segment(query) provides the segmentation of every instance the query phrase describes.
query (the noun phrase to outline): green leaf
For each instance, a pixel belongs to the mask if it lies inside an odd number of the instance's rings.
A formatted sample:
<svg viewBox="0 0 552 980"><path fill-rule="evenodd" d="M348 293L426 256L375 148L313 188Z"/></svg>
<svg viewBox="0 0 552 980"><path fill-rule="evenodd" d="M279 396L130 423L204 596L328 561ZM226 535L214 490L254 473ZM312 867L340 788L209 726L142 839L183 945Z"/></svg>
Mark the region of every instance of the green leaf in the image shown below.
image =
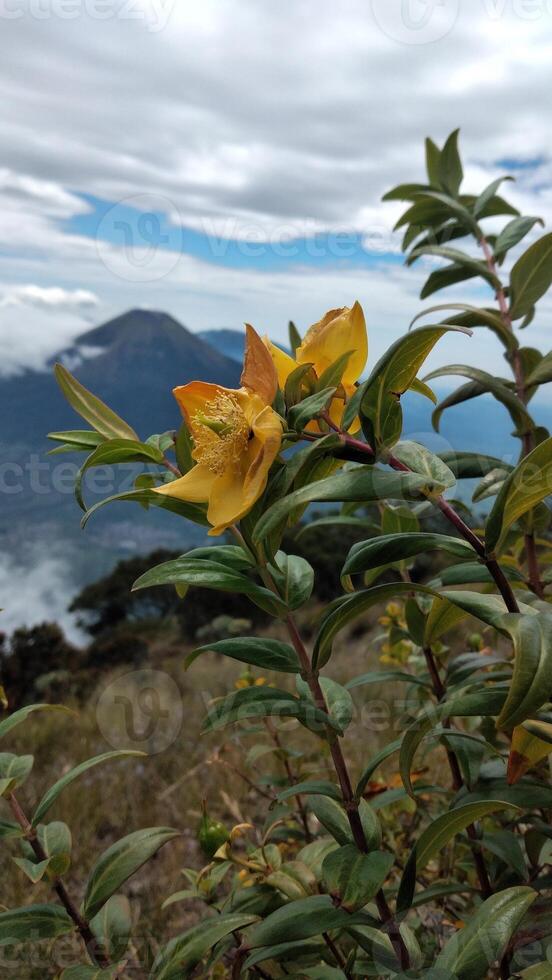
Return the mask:
<svg viewBox="0 0 552 980"><path fill-rule="evenodd" d="M105 851L92 868L88 880L83 905L83 913L88 920L94 918L110 897L166 843L180 836L180 832L169 828L155 827L140 830L130 834L118 841Z"/></svg>
<svg viewBox="0 0 552 980"><path fill-rule="evenodd" d="M46 825L40 824L37 829L38 833L38 838L48 858L49 871L58 876L64 875L69 870L72 845L72 838L70 828L64 823L60 821L54 821Z"/></svg>
<svg viewBox="0 0 552 980"><path fill-rule="evenodd" d="M358 687L374 684L383 684L389 681L393 683L410 683L424 687L431 687L428 681L421 678L414 674L411 674L394 669L386 670L382 669L369 672L354 678L346 684L347 690L352 690Z"/></svg>
<svg viewBox="0 0 552 980"><path fill-rule="evenodd" d="M310 808L322 825L341 846L354 843L349 821L342 805L332 798L322 795L316 795L309 802ZM374 811L364 799L359 801L359 813L369 851L376 850L380 847L382 836L380 823Z"/></svg>
<svg viewBox="0 0 552 980"><path fill-rule="evenodd" d="M34 942L45 939L51 939L73 931L74 925L68 914L61 906L50 904L38 904L10 910L0 914L0 946L7 945L29 941Z"/></svg>
<svg viewBox="0 0 552 980"><path fill-rule="evenodd" d="M212 652L217 653L237 661L259 667L264 670L272 670L295 674L301 671L297 655L292 647L284 642L268 638L245 637L222 640L201 646L186 658L185 667L189 667L201 653Z"/></svg>
<svg viewBox="0 0 552 980"><path fill-rule="evenodd" d="M512 389L503 380L480 369L465 365L452 364L438 369L426 376L425 381L438 377L453 375L468 377L479 386L479 394L486 392L491 394L508 409L519 434L530 431L534 428L533 420L523 404ZM436 421L440 416L445 406L445 401L433 413L433 425L437 429ZM453 404L448 397L447 405Z"/></svg>
<svg viewBox="0 0 552 980"><path fill-rule="evenodd" d="M434 270L429 276L420 293L420 298L425 299L444 288L475 278L478 273L474 268L466 268L453 263L444 268Z"/></svg>
<svg viewBox="0 0 552 980"><path fill-rule="evenodd" d="M515 179L510 176L506 176L493 180L478 197L474 206L473 211L476 218L482 216L488 204L495 197L496 192L504 181L512 181Z"/></svg>
<svg viewBox="0 0 552 980"><path fill-rule="evenodd" d="M466 452L463 451L457 452L453 450L447 452L439 453L440 457L449 467L458 479L470 479L483 477L493 469L503 465L502 461L497 458L483 454Z"/></svg>
<svg viewBox="0 0 552 980"><path fill-rule="evenodd" d="M189 975L211 949L224 938L232 933L244 928L257 920L257 916L249 914L224 913L211 918L205 919L173 939L160 950L154 962L150 975L150 980L181 980Z"/></svg>
<svg viewBox="0 0 552 980"><path fill-rule="evenodd" d="M32 822L33 828L40 822L64 789L85 772L94 767L105 762L126 757L144 757L145 753L134 750L117 750L104 753L81 763L63 775L44 795L40 801L33 816Z"/></svg>
<svg viewBox="0 0 552 980"><path fill-rule="evenodd" d="M65 397L73 409L82 417L99 433L108 439L118 438L134 440L138 439L136 432L122 419L98 398L90 392L74 378L68 370L60 364L55 364L54 373L57 381Z"/></svg>
<svg viewBox="0 0 552 980"><path fill-rule="evenodd" d="M326 932L364 922L369 923L374 921L363 913L348 914L344 909L335 908L329 895L316 895L289 903L272 913L262 922L252 928L248 935L248 944L252 949L278 944L284 942L294 942L320 935Z"/></svg>
<svg viewBox="0 0 552 980"><path fill-rule="evenodd" d="M360 413L364 431L368 427L374 439L381 445L388 445L399 438L402 425L402 413L399 402L400 397L409 389L416 378L422 365L440 338L448 332L458 332L459 328L442 325L429 325L417 329L400 338L392 345L377 363L368 379L359 389L361 400ZM394 433L392 440L386 436L389 432Z"/></svg>
<svg viewBox="0 0 552 980"><path fill-rule="evenodd" d="M300 959L311 955L320 958L323 952L323 947L320 942L297 941L297 942L282 943L272 946L264 947L253 952L245 961L243 965L243 970L253 969L257 964L271 960L295 963ZM329 980L336 980L333 977ZM341 976L336 979L341 980Z"/></svg>
<svg viewBox="0 0 552 980"><path fill-rule="evenodd" d="M380 852L360 853L354 844L347 844L328 854L323 862L322 873L327 890L331 896L337 898L340 906L348 911L353 912L362 908L373 898L382 886L394 862L393 855Z"/></svg>
<svg viewBox="0 0 552 980"><path fill-rule="evenodd" d="M480 689L475 693L461 695L436 705L427 706L424 711L407 729L403 736L400 750L399 767L404 786L408 793L413 797L414 793L410 775L413 762L417 749L427 734L446 718L459 717L495 716L501 711L505 698L505 691L490 689Z"/></svg>
<svg viewBox="0 0 552 980"><path fill-rule="evenodd" d="M32 770L34 759L32 755L18 756L11 753L0 753L0 796L7 796L13 792L13 790L24 783Z"/></svg>
<svg viewBox="0 0 552 980"><path fill-rule="evenodd" d="M64 449L71 451L89 451L100 445L106 438L96 431L88 430L71 430L65 431L48 433L47 438L53 441L64 444ZM59 451L59 449L50 451L53 452Z"/></svg>
<svg viewBox="0 0 552 980"><path fill-rule="evenodd" d="M286 615L287 606L270 590L256 583L239 572L219 562L199 559L192 559L184 556L156 566L139 577L132 587L132 591L155 586L171 584L181 584L242 594L246 595L263 608L276 615Z"/></svg>
<svg viewBox="0 0 552 980"><path fill-rule="evenodd" d="M321 795L326 796L337 801L341 801L341 795L337 786L325 781L306 781L301 783L291 786L279 793L277 798L278 802L282 802L293 797L301 795Z"/></svg>
<svg viewBox="0 0 552 980"><path fill-rule="evenodd" d="M409 200L413 201L417 200L419 194L430 189L427 185L416 183L409 183L397 186L384 194L381 201L393 201L398 200L402 201Z"/></svg>
<svg viewBox="0 0 552 980"><path fill-rule="evenodd" d="M541 218L530 216L525 217L519 216L508 223L497 237L494 248L495 256L499 257L503 257L505 253L519 243L537 223L541 224L544 228L544 223Z"/></svg>
<svg viewBox="0 0 552 980"><path fill-rule="evenodd" d="M497 721L497 726L503 728L513 728L532 716L544 704L549 700L552 689L552 614L525 615L513 613L503 616L502 626L512 638L515 652L513 676L508 696Z"/></svg>
<svg viewBox="0 0 552 980"><path fill-rule="evenodd" d="M328 713L341 735L351 722L354 711L354 705L349 691L331 678L321 677L319 681L327 706ZM313 700L308 684L298 676L296 681L298 693L306 700Z"/></svg>
<svg viewBox="0 0 552 980"><path fill-rule="evenodd" d="M530 967L520 973L521 980L552 980L552 963L548 961Z"/></svg>
<svg viewBox="0 0 552 980"><path fill-rule="evenodd" d="M82 509L86 512L86 507L82 494L82 481L87 470L93 467L107 465L113 465L128 462L147 462L160 464L165 456L156 447L135 440L121 439L111 439L100 444L88 457L78 472L75 484L75 492L77 500Z"/></svg>
<svg viewBox="0 0 552 980"><path fill-rule="evenodd" d="M312 502L333 502L353 501L364 502L377 500L398 499L419 500L428 483L425 479L413 474L401 473L390 473L370 467L359 466L313 483L292 492L272 505L259 520L253 532L255 542L260 542L275 529L297 508Z"/></svg>
<svg viewBox="0 0 552 980"><path fill-rule="evenodd" d="M300 528L294 539L296 541L303 537L310 532L329 526L337 526L352 527L371 531L375 532L379 532L379 525L368 518L364 518L351 515L339 515L337 514L326 517L318 518L309 522Z"/></svg>
<svg viewBox="0 0 552 980"><path fill-rule="evenodd" d="M194 448L192 439L186 422L182 421L176 435L175 446L175 452L177 465L180 472L184 475L195 465L192 453Z"/></svg>
<svg viewBox="0 0 552 980"><path fill-rule="evenodd" d="M92 516L101 508L107 504L119 501L136 502L147 508L152 506L167 510L200 525L208 526L205 506L186 502L165 494L158 493L151 489L142 489L129 491L113 495L93 505L84 515L81 521L81 527L84 528Z"/></svg>
<svg viewBox="0 0 552 980"><path fill-rule="evenodd" d="M552 438L548 438L527 455L510 474L503 484L488 518L486 528L486 544L488 552L499 551L504 541L508 529L521 517L552 493Z"/></svg>
<svg viewBox="0 0 552 980"><path fill-rule="evenodd" d="M410 441L399 441L394 448L393 455L401 462L408 467L410 471L427 478L434 487L434 493L438 494L445 490L453 487L456 482L455 476L446 464L436 455L420 444Z"/></svg>
<svg viewBox="0 0 552 980"><path fill-rule="evenodd" d="M496 290L500 289L501 285L500 281L494 273L490 272L486 264L481 260L459 250L446 245L426 245L426 246L414 249L410 254L408 264L423 256L432 256L447 259L453 264L452 269L454 271L459 268L468 273L482 278ZM450 267L445 271L451 271Z"/></svg>
<svg viewBox="0 0 552 980"><path fill-rule="evenodd" d="M301 401L289 410L287 419L290 428L298 431L302 431L312 419L318 417L321 413L327 409L336 391L336 387L328 387L311 395Z"/></svg>
<svg viewBox="0 0 552 980"><path fill-rule="evenodd" d="M275 564L269 566L271 576L283 601L289 609L294 610L299 608L310 599L314 585L314 569L304 558L294 555L287 555L280 550L275 557Z"/></svg>
<svg viewBox="0 0 552 980"><path fill-rule="evenodd" d="M313 703L304 699L294 697L285 691L270 687L252 687L238 690L214 702L206 717L203 730L206 733L249 718L274 716L279 717L293 717L310 729L319 732L324 731L327 726L336 728L335 723L327 714L315 707Z"/></svg>
<svg viewBox="0 0 552 980"><path fill-rule="evenodd" d="M117 962L122 959L127 949L132 929L132 921L129 900L124 895L112 895L91 921L90 926L95 936L101 944L104 951L111 961Z"/></svg>
<svg viewBox="0 0 552 980"><path fill-rule="evenodd" d="M302 340L301 336L294 322L290 320L288 324L288 331L290 347L294 355L298 348L301 346Z"/></svg>
<svg viewBox="0 0 552 980"><path fill-rule="evenodd" d="M452 838L486 815L506 809L511 805L501 801L491 800L486 802L470 803L446 812L437 817L419 836L407 862L402 877L397 898L397 910L402 913L410 907L414 894L416 877L434 856L439 853Z"/></svg>
<svg viewBox="0 0 552 980"><path fill-rule="evenodd" d="M50 863L48 859L46 859L40 862L34 862L28 859L17 857L13 858L13 860L16 865L25 874L32 884L36 884L42 880L48 869Z"/></svg>
<svg viewBox="0 0 552 980"><path fill-rule="evenodd" d="M501 958L508 944L528 909L536 898L538 893L523 885L503 890L484 901L467 924L449 940L435 961L435 969L447 972L460 980L483 980L489 975L488 971L492 964Z"/></svg>
<svg viewBox="0 0 552 980"><path fill-rule="evenodd" d="M506 830L501 830L493 829L493 831L482 836L482 846L497 856L508 865L523 879L527 879L527 867L525 858L520 843L519 839L514 832Z"/></svg>
<svg viewBox="0 0 552 980"><path fill-rule="evenodd" d="M455 130L448 138L440 154L439 163L439 179L440 183L451 195L456 196L459 192L463 177L463 170L458 147L459 130Z"/></svg>
<svg viewBox="0 0 552 980"><path fill-rule="evenodd" d="M62 705L49 704L46 703L42 704L35 704L26 706L11 714L0 723L0 738L4 737L14 728L18 725L25 722L30 715L36 711L61 711L70 714L76 714L72 710Z"/></svg>
<svg viewBox="0 0 552 980"><path fill-rule="evenodd" d="M499 337L508 350L515 350L518 346L517 339L496 310L478 307L464 303L454 303L450 302L434 306L419 313L411 322L411 327L421 318L437 312L449 310L458 310L463 312L460 317L449 317L448 323L470 329L480 326L487 326Z"/></svg>
<svg viewBox="0 0 552 980"><path fill-rule="evenodd" d="M526 378L525 384L527 388L552 381L552 351L539 360L535 367L530 372Z"/></svg>
<svg viewBox="0 0 552 980"><path fill-rule="evenodd" d="M530 246L514 265L510 277L511 300L510 313L513 320L518 319L529 314L536 303L548 290L552 282L552 233L549 233Z"/></svg>
<svg viewBox="0 0 552 980"><path fill-rule="evenodd" d="M355 544L350 550L342 571L342 575L350 575L367 571L385 564L391 564L432 551L441 550L467 560L473 558L474 552L470 545L462 539L430 532L404 533L388 534Z"/></svg>

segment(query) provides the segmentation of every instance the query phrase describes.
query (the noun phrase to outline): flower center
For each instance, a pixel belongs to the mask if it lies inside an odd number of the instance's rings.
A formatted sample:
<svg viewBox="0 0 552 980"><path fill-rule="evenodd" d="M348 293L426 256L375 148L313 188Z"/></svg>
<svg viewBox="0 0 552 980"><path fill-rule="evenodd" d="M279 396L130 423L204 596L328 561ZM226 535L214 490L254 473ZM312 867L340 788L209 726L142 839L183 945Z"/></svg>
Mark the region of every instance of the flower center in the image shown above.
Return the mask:
<svg viewBox="0 0 552 980"><path fill-rule="evenodd" d="M236 397L224 392L219 392L214 399L206 404L203 411L197 412L193 418L195 447L194 458L217 475L222 475L229 466L237 466L248 446L250 431L249 424Z"/></svg>

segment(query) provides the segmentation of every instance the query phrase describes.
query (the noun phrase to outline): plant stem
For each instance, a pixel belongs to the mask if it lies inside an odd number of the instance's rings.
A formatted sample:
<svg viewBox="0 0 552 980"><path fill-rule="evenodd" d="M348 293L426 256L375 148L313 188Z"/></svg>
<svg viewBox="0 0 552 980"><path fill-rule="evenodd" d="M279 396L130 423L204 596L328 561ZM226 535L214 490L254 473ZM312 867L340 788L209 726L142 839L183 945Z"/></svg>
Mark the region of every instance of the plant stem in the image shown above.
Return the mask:
<svg viewBox="0 0 552 980"><path fill-rule="evenodd" d="M322 935L325 942L335 959L339 967L343 972L346 977L350 980L350 973L345 970L346 962L341 952L328 933L324 932Z"/></svg>
<svg viewBox="0 0 552 980"><path fill-rule="evenodd" d="M470 824L467 828L467 833L473 845L472 851L482 896L485 900L492 894L492 890L484 858L480 848L478 833L474 825ZM446 696L446 687L440 676L438 667L431 647L424 647L423 652L431 679L434 693L439 702L443 701ZM452 749L446 748L446 752L452 778L453 788L457 792L465 786L460 766L456 754ZM444 727L450 728L450 721L444 720Z"/></svg>
<svg viewBox="0 0 552 980"><path fill-rule="evenodd" d="M90 956L100 967L106 967L110 965L110 958L98 948L98 939L93 933L88 922L82 917L69 895L63 882L59 877L55 877L52 882L52 886L62 904L78 930ZM35 855L39 861L45 861L48 857L37 837L36 831L31 824L13 792L9 797L9 803L12 811Z"/></svg>
<svg viewBox="0 0 552 980"><path fill-rule="evenodd" d="M463 520L457 512L440 494L438 497L431 497L432 502L440 509L443 515L458 531L462 536L474 549L479 557L485 564L494 580L503 598L509 612L519 612L519 607L511 586L495 558L488 557L483 543L467 524ZM374 458L374 451L369 444L353 438L343 431L338 429L332 421L332 428L339 433L346 447L350 447L357 453ZM391 454L387 459L388 464L395 470L410 473L411 469Z"/></svg>
<svg viewBox="0 0 552 980"><path fill-rule="evenodd" d="M328 739L332 758L340 786L343 803L355 844L362 853L368 853L368 846L360 817L358 802L354 794L346 762L336 733L328 730ZM288 631L316 706L327 714L328 708L317 674L312 668L309 656L293 616L290 612L286 619ZM410 961L409 954L382 889L376 895L376 901L381 920L386 926L396 954L403 969L407 969Z"/></svg>
<svg viewBox="0 0 552 980"><path fill-rule="evenodd" d="M500 285L495 294L498 304L501 318L507 330L513 334L513 325L508 302L504 288L498 276L496 263L493 252L485 236L481 233L479 240L479 244L483 251L487 267L492 274L499 280ZM545 593L541 579L535 538L533 532L528 532L525 536L525 550L528 569L529 583L532 589L538 597L543 598ZM528 401L524 368L519 348L517 344L510 357L506 358L510 361L514 375L516 394L521 403L526 406ZM522 456L527 456L535 447L534 431L528 431L522 433Z"/></svg>

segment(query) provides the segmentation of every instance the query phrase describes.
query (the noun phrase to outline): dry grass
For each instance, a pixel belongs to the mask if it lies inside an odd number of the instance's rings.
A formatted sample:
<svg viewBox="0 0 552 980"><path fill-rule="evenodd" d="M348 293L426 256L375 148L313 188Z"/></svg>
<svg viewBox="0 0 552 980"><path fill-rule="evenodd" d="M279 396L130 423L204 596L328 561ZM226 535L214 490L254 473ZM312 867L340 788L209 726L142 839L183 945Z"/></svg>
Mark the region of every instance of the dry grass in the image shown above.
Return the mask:
<svg viewBox="0 0 552 980"><path fill-rule="evenodd" d="M125 886L143 940L155 950L158 938L167 939L196 920L202 910L193 902L181 903L161 912L163 899L185 886L180 870L184 867L201 867L205 862L195 838L202 799L207 799L210 813L229 823L264 820L268 801L249 787L232 767L243 768L243 753L261 736L241 735L232 729L206 737L199 737L207 701L230 691L241 672L240 665L211 654L199 658L188 673L182 668L185 651L165 634L152 644L150 667L167 673L177 684L184 722L174 742L163 752L143 759L129 758L92 769L64 791L47 817L66 821L73 833L73 864L66 880L69 891L78 901L82 896L87 873L99 854L120 837L136 829L155 825L174 826L183 836L167 846ZM104 677L76 718L55 713L36 713L8 739L3 750L35 754L34 772L17 794L25 809L30 812L42 794L58 777L82 760L112 749L99 730L96 707L101 692L128 667ZM353 774L382 746L401 732L404 690L386 685L355 690L356 713L344 744ZM329 672L341 683L380 664L373 638L377 612L372 611L354 631L345 632L337 644ZM47 883L32 886L10 859L15 850L13 842L0 841L1 904L7 908L51 899ZM317 738L287 721L285 737L306 751L309 775L327 776L329 769ZM40 945L40 965L19 962L12 975L22 980L56 976L56 968L46 966L45 944ZM302 616L302 630L307 637L313 630L319 610L311 609ZM74 955L76 944L63 941L55 945L58 967L60 951ZM257 776L277 764L267 755L260 760ZM281 678L267 676L268 681L283 686ZM9 817L7 805L3 801L1 817ZM215 758L224 741L222 760ZM270 635L283 636L276 625ZM171 704L171 712L178 710L178 704Z"/></svg>

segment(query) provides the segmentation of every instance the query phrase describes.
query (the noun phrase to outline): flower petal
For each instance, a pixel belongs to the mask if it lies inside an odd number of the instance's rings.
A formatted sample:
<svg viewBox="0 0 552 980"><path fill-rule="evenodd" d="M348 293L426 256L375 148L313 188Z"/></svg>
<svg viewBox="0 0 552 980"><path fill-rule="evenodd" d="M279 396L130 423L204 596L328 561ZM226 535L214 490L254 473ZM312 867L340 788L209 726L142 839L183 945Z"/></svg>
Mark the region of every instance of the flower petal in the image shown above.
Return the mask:
<svg viewBox="0 0 552 980"><path fill-rule="evenodd" d="M216 476L205 466L199 464L191 468L187 474L171 482L155 488L155 492L193 503L202 503L208 501Z"/></svg>
<svg viewBox="0 0 552 980"><path fill-rule="evenodd" d="M259 395L262 399L265 405L271 405L275 397L278 385L278 380L274 363L269 351L259 336L251 325L246 324L246 346L244 360L244 365L241 377L241 385L248 390Z"/></svg>
<svg viewBox="0 0 552 980"><path fill-rule="evenodd" d="M276 370L279 386L283 391L287 379L293 370L298 366L296 361L292 357L275 345L265 337L264 342L270 353Z"/></svg>
<svg viewBox="0 0 552 980"><path fill-rule="evenodd" d="M280 449L282 438L282 426L276 413L267 405L252 423L253 437L250 441L247 452L239 469L229 469L214 482L209 500L208 519L213 526L209 534L213 536L219 534L246 515L265 489L270 468Z"/></svg>
<svg viewBox="0 0 552 980"><path fill-rule="evenodd" d="M329 311L321 320L310 328L297 352L297 363L313 363L318 376L347 351L352 352L343 375L343 383L352 384L358 380L366 364L368 349L366 326L363 311L359 303L355 302L353 307Z"/></svg>
<svg viewBox="0 0 552 980"><path fill-rule="evenodd" d="M223 392L234 396L234 391L215 384L199 381L193 381L183 386L179 386L173 389L173 393L187 422L189 427L193 430L193 417L199 412L203 412L207 404L215 399L219 393Z"/></svg>

